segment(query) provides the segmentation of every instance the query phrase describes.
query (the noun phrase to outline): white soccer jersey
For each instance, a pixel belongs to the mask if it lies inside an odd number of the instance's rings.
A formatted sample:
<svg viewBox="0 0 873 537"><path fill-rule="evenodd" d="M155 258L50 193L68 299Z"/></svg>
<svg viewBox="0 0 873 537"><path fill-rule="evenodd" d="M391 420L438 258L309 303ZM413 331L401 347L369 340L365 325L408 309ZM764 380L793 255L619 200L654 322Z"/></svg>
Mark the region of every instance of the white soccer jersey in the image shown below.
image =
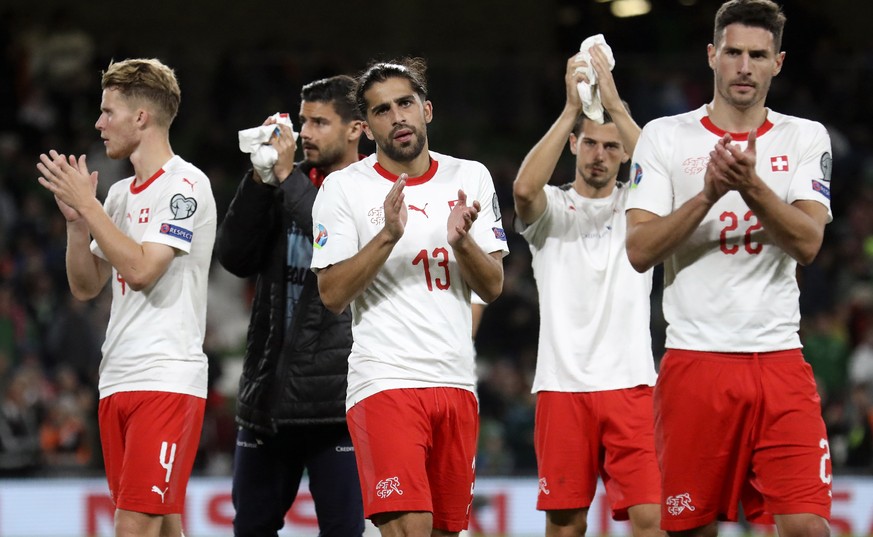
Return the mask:
<svg viewBox="0 0 873 537"><path fill-rule="evenodd" d="M482 164L431 152L432 166L423 177L409 179L404 189L408 218L404 233L373 282L352 304L354 341L349 360L347 409L368 396L389 389L445 386L475 391L474 353L471 337L471 290L462 278L452 249L447 242L447 219L461 189L466 193L468 205L479 200L482 210L469 232L483 251L509 253L491 175ZM383 202L397 177L378 166L375 155L370 156L330 175L319 190L313 209L314 237L313 269L324 268L352 257L384 227Z"/></svg>
<svg viewBox="0 0 873 537"><path fill-rule="evenodd" d="M796 262L768 237L760 222L736 191L730 191L715 204L695 231L664 263L665 283L663 306L667 323L667 348L719 352L762 352L799 348L799 291L796 280ZM724 133L710 122L704 106L692 112L656 120L645 126L635 150L631 172L632 185L627 207L647 210L661 216L671 213L702 190L704 174L710 153ZM779 198L789 203L801 200L813 200L825 205L831 219L830 206L831 152L828 134L820 123L768 111L767 120L757 131L756 150L756 172ZM745 149L746 135L731 135Z"/></svg>
<svg viewBox="0 0 873 537"><path fill-rule="evenodd" d="M628 190L617 185L610 197L598 199L584 198L569 184L562 187L546 185L547 206L544 213L528 227L516 218L516 227L529 243L540 302L540 324L537 365L532 391L586 392L628 388L640 385L653 386L656 378L650 336L650 297L653 272L637 273L630 264L625 251L626 221L624 210Z"/></svg>
<svg viewBox="0 0 873 537"><path fill-rule="evenodd" d="M100 368L99 389L101 398L123 391L153 391L170 392L206 397L207 360L202 348L205 330L208 276L216 230L216 208L209 180L201 171L178 156L174 156L151 179L135 188L133 177L115 183L110 189L104 205L105 210L120 230L140 244L147 242L165 244L179 251L165 273L150 287L141 291L131 290L114 267L111 275L112 304ZM93 240L90 248L97 257L107 258Z"/></svg>

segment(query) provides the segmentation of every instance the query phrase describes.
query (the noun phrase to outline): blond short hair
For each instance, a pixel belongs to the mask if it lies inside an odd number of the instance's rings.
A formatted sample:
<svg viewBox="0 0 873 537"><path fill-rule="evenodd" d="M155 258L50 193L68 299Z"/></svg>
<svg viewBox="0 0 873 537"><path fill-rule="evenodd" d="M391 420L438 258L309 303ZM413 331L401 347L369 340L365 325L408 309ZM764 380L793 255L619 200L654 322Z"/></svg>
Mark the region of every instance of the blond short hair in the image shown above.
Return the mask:
<svg viewBox="0 0 873 537"><path fill-rule="evenodd" d="M107 69L102 73L102 89L115 89L128 99L145 101L154 105L155 119L159 125L169 128L177 114L181 98L180 88L174 71L157 59L127 59L119 62L111 62Z"/></svg>

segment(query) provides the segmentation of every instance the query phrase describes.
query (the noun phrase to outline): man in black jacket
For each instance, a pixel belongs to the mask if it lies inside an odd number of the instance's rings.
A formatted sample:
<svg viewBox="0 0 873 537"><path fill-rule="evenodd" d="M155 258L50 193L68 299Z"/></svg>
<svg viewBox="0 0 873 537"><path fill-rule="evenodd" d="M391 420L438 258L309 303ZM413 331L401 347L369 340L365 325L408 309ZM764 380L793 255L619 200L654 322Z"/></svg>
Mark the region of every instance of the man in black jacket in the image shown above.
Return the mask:
<svg viewBox="0 0 873 537"><path fill-rule="evenodd" d="M349 95L355 81L345 75L312 82L301 89L300 130L304 160L295 164L296 139L288 125L276 124L280 132L270 140L279 157L272 170L279 187L264 183L256 170L249 170L243 178L219 230L217 249L221 265L239 277L257 276L243 371L240 381L237 414L238 431L233 474L234 533L237 537L277 535L297 494L303 470L307 470L321 536L360 536L364 529L363 509L354 452L345 419L347 361L352 343L349 311L337 316L325 309L319 296L316 276L309 269L312 252L312 206L323 177L358 160L358 144L362 131L360 115ZM264 125L276 123L276 119L268 118Z"/></svg>

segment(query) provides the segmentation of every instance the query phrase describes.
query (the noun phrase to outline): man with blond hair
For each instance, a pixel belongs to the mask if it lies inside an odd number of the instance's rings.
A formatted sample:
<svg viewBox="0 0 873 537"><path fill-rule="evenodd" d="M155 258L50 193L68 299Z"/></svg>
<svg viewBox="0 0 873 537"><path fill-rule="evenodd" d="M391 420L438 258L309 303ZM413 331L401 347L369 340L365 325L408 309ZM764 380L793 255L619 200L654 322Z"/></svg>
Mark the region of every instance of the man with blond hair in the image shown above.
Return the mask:
<svg viewBox="0 0 873 537"><path fill-rule="evenodd" d="M208 274L216 228L216 209L209 179L197 168L172 152L168 131L178 110L181 93L173 70L156 59L131 59L111 64L103 74L101 112L96 124L110 159L130 159L135 175L112 185L102 207L96 196L97 172L89 172L85 156L63 155L54 150L39 156L39 183L53 194L67 222L67 274L72 294L81 301L95 298L109 280L111 284L112 303L99 376L99 425L110 495L116 507L115 536L145 536L180 537L186 489L199 442L206 397L207 361L203 349Z"/></svg>

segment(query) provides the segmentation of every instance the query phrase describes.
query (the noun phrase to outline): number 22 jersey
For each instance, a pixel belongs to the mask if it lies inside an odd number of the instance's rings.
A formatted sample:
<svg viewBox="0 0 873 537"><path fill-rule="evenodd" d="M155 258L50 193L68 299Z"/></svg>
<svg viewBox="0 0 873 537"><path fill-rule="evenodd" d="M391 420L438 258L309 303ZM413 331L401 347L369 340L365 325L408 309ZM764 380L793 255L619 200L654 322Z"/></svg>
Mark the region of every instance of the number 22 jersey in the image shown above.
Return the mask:
<svg viewBox="0 0 873 537"><path fill-rule="evenodd" d="M709 211L695 231L664 262L663 314L668 323L666 347L677 349L717 352L763 352L799 348L799 290L796 279L796 262L769 237L759 220L736 191L729 191ZM725 133L710 122L705 105L695 111L655 120L645 126L634 152L627 209L643 209L660 216L667 216L702 191L710 152ZM816 201L827 207L830 221L831 148L828 134L820 123L768 111L767 120L756 132L756 172L777 197L790 204L800 200ZM732 134L733 142L746 150L748 134Z"/></svg>
<svg viewBox="0 0 873 537"><path fill-rule="evenodd" d="M390 388L453 387L475 391L474 353L471 336L471 290L462 278L452 250L447 241L447 219L461 188L467 196L467 205L479 200L481 210L469 233L484 252L509 252L492 179L486 168L479 163L430 152L432 166L423 176L408 179L404 191L407 219L404 233L372 283L352 304L354 342L349 360L347 409L368 396ZM397 178L378 164L375 154L328 176L319 191L313 208L314 244L312 268L318 270L352 257L384 227L384 200Z"/></svg>

